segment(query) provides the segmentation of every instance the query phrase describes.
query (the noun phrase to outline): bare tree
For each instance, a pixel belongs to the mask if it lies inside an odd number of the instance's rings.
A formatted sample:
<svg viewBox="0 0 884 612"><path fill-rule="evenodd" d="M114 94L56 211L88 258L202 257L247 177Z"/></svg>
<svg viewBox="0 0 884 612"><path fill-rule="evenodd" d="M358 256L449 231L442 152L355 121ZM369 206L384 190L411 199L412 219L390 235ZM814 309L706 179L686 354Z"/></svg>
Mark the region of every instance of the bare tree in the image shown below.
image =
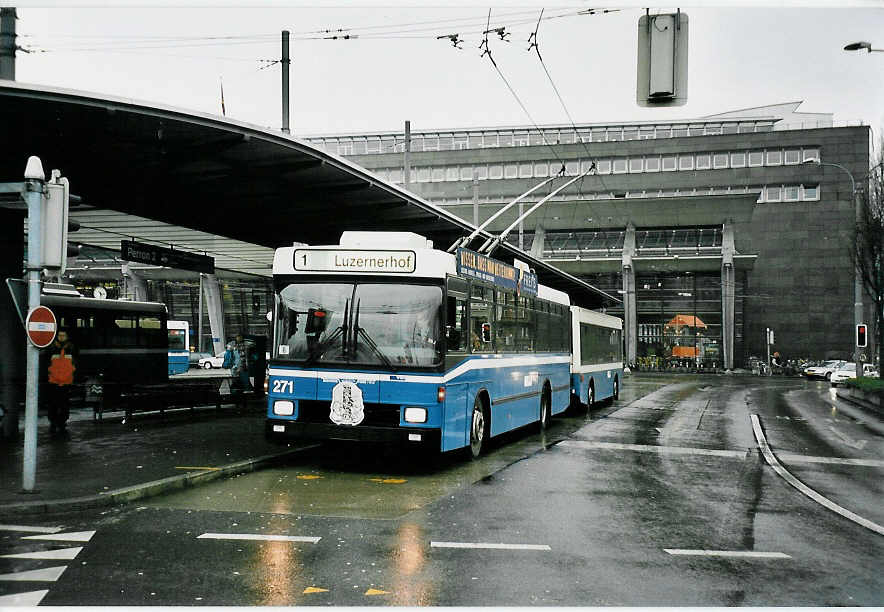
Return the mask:
<svg viewBox="0 0 884 612"><path fill-rule="evenodd" d="M854 247L851 253L853 261L859 271L866 294L874 304L873 336L875 340L874 345L878 355L878 368L884 367L884 141L882 141L876 163L870 170L867 190L862 193L862 209L856 225Z"/></svg>

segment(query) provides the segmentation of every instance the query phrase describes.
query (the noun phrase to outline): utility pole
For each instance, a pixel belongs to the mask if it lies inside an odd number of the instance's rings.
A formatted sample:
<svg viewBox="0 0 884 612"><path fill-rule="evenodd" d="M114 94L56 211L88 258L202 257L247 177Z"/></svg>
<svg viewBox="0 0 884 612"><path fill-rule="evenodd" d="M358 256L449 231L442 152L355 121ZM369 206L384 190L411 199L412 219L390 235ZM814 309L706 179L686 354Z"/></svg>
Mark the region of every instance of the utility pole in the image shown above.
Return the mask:
<svg viewBox="0 0 884 612"><path fill-rule="evenodd" d="M282 55L281 59L282 79L282 131L287 134L290 133L289 100L289 76L290 69L289 40L290 32L285 29L282 33Z"/></svg>
<svg viewBox="0 0 884 612"><path fill-rule="evenodd" d="M15 54L17 49L16 40L16 8L0 8L0 79L15 80Z"/></svg>

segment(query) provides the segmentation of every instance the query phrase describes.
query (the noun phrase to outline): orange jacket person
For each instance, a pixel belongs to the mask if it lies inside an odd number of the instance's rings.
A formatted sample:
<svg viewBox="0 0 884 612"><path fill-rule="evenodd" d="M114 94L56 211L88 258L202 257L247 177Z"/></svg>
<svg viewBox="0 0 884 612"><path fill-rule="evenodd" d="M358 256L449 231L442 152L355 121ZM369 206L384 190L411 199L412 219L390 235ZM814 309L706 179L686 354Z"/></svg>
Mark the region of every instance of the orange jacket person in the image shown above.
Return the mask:
<svg viewBox="0 0 884 612"><path fill-rule="evenodd" d="M76 349L74 345L68 338L67 330L60 329L54 342L49 348L48 384L46 386L46 403L50 425L50 434L63 434L66 430L66 423L69 417L70 391L74 381L74 373L76 369Z"/></svg>

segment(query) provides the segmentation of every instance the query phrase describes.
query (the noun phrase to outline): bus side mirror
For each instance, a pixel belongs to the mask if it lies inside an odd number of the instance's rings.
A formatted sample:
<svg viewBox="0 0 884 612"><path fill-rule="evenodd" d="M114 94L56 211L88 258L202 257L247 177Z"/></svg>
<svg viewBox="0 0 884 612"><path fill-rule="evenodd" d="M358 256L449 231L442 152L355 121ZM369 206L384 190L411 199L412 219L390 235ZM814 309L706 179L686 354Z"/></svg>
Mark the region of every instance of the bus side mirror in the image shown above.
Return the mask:
<svg viewBox="0 0 884 612"><path fill-rule="evenodd" d="M481 324L481 338L482 342L491 342L491 324L488 322L486 322Z"/></svg>

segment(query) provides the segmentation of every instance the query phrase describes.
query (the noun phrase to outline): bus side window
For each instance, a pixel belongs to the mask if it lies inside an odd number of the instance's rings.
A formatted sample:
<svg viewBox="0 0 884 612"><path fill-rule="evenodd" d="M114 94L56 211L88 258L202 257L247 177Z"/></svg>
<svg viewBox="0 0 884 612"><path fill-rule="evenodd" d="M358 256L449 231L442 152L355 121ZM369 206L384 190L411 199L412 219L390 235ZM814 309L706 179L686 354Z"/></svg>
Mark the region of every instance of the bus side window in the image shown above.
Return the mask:
<svg viewBox="0 0 884 612"><path fill-rule="evenodd" d="M447 352L467 352L466 342L467 316L467 292L468 286L466 282L459 279L449 278L446 305L445 321L446 329L446 342Z"/></svg>

